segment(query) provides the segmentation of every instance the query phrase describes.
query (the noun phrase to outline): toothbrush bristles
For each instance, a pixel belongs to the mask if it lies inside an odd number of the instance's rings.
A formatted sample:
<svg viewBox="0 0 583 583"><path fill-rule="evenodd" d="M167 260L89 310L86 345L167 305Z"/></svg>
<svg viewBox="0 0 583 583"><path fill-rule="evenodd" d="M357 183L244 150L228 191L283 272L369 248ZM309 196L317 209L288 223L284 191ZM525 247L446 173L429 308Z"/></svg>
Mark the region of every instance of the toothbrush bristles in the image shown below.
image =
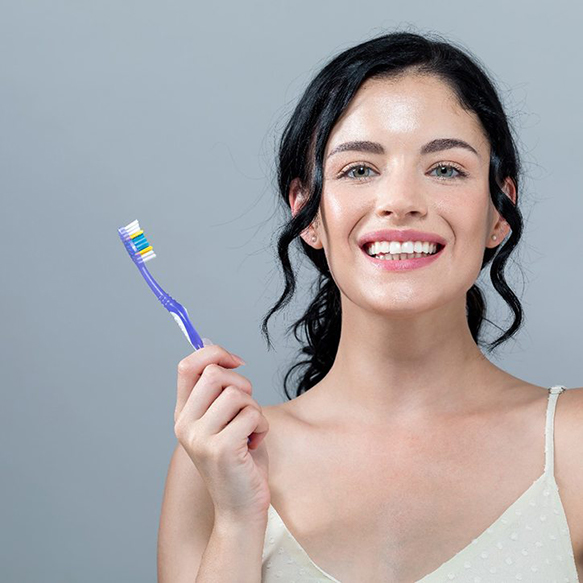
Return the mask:
<svg viewBox="0 0 583 583"><path fill-rule="evenodd" d="M136 250L136 253L140 254L143 261L146 262L156 257L153 248L147 240L143 232L140 228L138 220L134 220L123 228L130 238L131 241Z"/></svg>

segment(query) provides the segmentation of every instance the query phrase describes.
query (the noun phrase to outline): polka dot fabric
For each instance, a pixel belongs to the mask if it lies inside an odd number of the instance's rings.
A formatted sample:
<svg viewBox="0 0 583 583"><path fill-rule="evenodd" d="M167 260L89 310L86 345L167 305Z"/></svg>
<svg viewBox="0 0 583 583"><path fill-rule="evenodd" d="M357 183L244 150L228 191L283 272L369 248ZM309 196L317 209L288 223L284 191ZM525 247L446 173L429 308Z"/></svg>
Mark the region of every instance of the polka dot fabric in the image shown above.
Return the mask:
<svg viewBox="0 0 583 583"><path fill-rule="evenodd" d="M558 395L564 391L565 387L558 385L550 388L546 415L545 438L545 466L543 474L488 528L468 545L434 571L420 579L417 583L513 583L579 583L568 524L554 476L554 414ZM291 534L274 508L270 505L262 559L262 583L342 583L316 565Z"/></svg>

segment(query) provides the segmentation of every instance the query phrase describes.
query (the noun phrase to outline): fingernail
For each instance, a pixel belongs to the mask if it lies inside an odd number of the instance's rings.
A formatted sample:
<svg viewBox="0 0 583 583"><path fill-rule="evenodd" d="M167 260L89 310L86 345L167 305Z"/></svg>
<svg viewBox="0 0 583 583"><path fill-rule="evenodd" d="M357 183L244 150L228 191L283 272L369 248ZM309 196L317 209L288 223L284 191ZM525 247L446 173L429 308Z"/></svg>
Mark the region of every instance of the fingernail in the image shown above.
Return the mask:
<svg viewBox="0 0 583 583"><path fill-rule="evenodd" d="M205 347L214 344L210 339L206 338L202 338L204 348Z"/></svg>
<svg viewBox="0 0 583 583"><path fill-rule="evenodd" d="M243 365L246 365L246 362L239 356L233 353L230 354Z"/></svg>

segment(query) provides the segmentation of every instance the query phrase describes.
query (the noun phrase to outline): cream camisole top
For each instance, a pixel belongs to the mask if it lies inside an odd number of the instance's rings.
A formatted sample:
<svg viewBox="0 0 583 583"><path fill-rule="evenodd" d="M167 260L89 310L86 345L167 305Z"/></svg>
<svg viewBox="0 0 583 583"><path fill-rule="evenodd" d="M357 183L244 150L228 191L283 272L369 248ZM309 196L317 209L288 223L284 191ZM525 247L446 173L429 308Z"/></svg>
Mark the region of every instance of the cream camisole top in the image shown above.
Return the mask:
<svg viewBox="0 0 583 583"><path fill-rule="evenodd" d="M543 474L488 528L464 548L434 571L424 576L418 583L504 583L521 581L525 583L579 583L570 533L554 474L554 414L558 395L565 390L565 386L557 385L550 388L546 414L545 437L545 465ZM262 583L342 583L315 564L289 531L276 510L270 505L262 558Z"/></svg>

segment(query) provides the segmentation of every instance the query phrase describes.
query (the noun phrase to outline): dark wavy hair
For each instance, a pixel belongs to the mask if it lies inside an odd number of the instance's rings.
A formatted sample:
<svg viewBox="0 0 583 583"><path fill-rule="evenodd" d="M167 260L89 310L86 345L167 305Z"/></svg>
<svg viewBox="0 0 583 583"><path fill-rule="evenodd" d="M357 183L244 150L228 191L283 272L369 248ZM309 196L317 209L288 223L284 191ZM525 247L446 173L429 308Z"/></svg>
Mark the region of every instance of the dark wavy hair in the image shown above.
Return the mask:
<svg viewBox="0 0 583 583"><path fill-rule="evenodd" d="M436 34L424 35L406 31L399 31L381 35L343 51L327 63L308 85L283 131L278 147L277 182L285 212L289 216L289 191L292 180L297 177L308 190L307 201L298 213L283 226L277 245L278 254L285 279L285 288L280 298L263 319L261 331L271 348L267 323L274 313L288 304L297 288L289 257L289 245L298 237L303 251L318 271L316 289L311 303L301 318L288 327L288 333L293 328L295 339L302 344L298 333L302 328L307 339L300 352L308 357L293 365L284 377L284 391L288 399L294 398L288 393L287 381L296 368L305 367L297 384L295 396L299 396L323 379L331 368L339 345L341 325L341 309L340 292L331 276L324 252L311 247L298 236L313 222L319 208L323 183L323 161L325 148L332 129L362 84L370 78L395 78L408 73L435 76L446 83L456 96L462 108L475 113L480 120L491 147L489 170L489 190L494 205L511 229L511 233L504 243L494 248L485 248L481 270L491 262L490 275L493 286L514 313L514 321L500 337L488 344L479 338L483 320L493 323L485 317L486 303L481 289L475 283L466 293L466 315L472 336L477 345L486 347L489 352L513 336L521 326L523 315L521 303L506 283L504 269L510 255L520 240L523 228L523 219L517 203L521 163L510 125L493 82L473 55ZM516 206L501 188L508 176L514 181L517 197Z"/></svg>

